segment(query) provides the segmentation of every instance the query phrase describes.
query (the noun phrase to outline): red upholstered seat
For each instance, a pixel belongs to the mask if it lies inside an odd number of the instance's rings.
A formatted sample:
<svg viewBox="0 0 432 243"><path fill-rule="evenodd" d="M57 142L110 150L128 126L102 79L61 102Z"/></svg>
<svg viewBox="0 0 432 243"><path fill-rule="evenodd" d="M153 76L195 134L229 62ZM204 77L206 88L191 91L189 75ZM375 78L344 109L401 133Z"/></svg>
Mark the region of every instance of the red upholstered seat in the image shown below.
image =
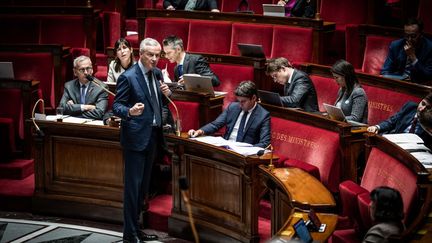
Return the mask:
<svg viewBox="0 0 432 243"><path fill-rule="evenodd" d="M432 33L432 16L430 11L432 8L432 1L428 0L419 0L418 13L418 18L422 20L424 24L424 32L427 33Z"/></svg>
<svg viewBox="0 0 432 243"><path fill-rule="evenodd" d="M366 43L364 52L364 56L362 70L363 72L373 74L379 75L388 53L390 43L395 39L390 37L374 36L366 36Z"/></svg>
<svg viewBox="0 0 432 243"><path fill-rule="evenodd" d="M184 48L186 49L189 39L188 35L189 29L189 20L183 19L175 19L153 18L147 18L145 24L145 30L144 37L150 37L155 39L162 44L163 39L170 35L175 35L181 38L183 41Z"/></svg>
<svg viewBox="0 0 432 243"><path fill-rule="evenodd" d="M272 39L273 32L273 28L271 25L257 24L253 24L233 23L232 28L232 38L231 45L230 54L235 55L239 55L240 53L237 46L237 42L238 43L259 44L263 46L263 49L266 56L269 57L271 53Z"/></svg>
<svg viewBox="0 0 432 243"><path fill-rule="evenodd" d="M0 21L0 28L3 33L0 37L0 43L6 44L27 43L39 43L39 22L34 20L34 18L30 17L29 18L23 17L17 18L12 16L10 17L2 17Z"/></svg>
<svg viewBox="0 0 432 243"><path fill-rule="evenodd" d="M54 100L54 92L53 88L54 84L54 67L53 58L50 53L42 53L8 52L0 52L0 61L13 62L14 72L16 79L29 80L36 80L40 81L39 87L42 91L43 97L46 107L56 107Z"/></svg>
<svg viewBox="0 0 432 243"><path fill-rule="evenodd" d="M158 62L157 67L162 70L163 69L167 68L167 70L169 74L169 78L174 82L174 72L175 66L178 64L174 63L171 63L167 60L169 59L161 58Z"/></svg>
<svg viewBox="0 0 432 243"><path fill-rule="evenodd" d="M302 63L305 62L311 62L312 58L313 42L313 32L312 28L304 28L285 26L276 26L275 24L273 32L273 39L271 55L272 58L281 57L285 57L292 62Z"/></svg>
<svg viewBox="0 0 432 243"><path fill-rule="evenodd" d="M275 153L280 157L279 164L299 167L306 170L313 171L315 166L318 169L320 181L331 191L337 191L337 186L339 182L340 152L340 142L338 133L315 127L302 124L296 122L275 117L271 117L272 137L271 143L274 147ZM303 166L300 164L307 164L307 166Z"/></svg>
<svg viewBox="0 0 432 243"><path fill-rule="evenodd" d="M84 27L79 27L85 25L83 16L69 16L59 15L57 16L49 16L41 17L40 22L41 26L40 31L40 44L61 44L65 46L81 48L87 47L88 43L86 43L86 35ZM71 30L73 30L73 34L71 34Z"/></svg>
<svg viewBox="0 0 432 243"><path fill-rule="evenodd" d="M364 85L362 85L367 95L368 99L368 124L377 124L384 120L388 119L392 115L398 111L406 102L411 101L420 102L420 98L410 95L376 87Z"/></svg>
<svg viewBox="0 0 432 243"><path fill-rule="evenodd" d="M190 23L187 50L193 52L215 53L218 54L229 54L230 52L232 26L232 22L222 21L213 21L195 20L191 20Z"/></svg>
<svg viewBox="0 0 432 243"><path fill-rule="evenodd" d="M174 101L178 109L181 122L181 131L186 132L191 129L198 129L199 127L199 123L200 119L199 118L200 114L199 107L199 103L195 102L179 101L176 100ZM176 112L171 103L169 106L169 108L174 118L176 121L177 117Z"/></svg>
<svg viewBox="0 0 432 243"><path fill-rule="evenodd" d="M16 148L15 139L15 134L16 134L13 120L12 118L4 117L0 117L0 162L9 161L12 157L12 155Z"/></svg>
<svg viewBox="0 0 432 243"><path fill-rule="evenodd" d="M121 34L121 29L120 25L121 21L121 17L120 13L116 12L112 12L106 11L103 14L103 39L104 47L112 47L114 46L116 41L120 38Z"/></svg>
<svg viewBox="0 0 432 243"><path fill-rule="evenodd" d="M248 80L253 80L254 76L254 70L252 66L246 66L223 64L210 64L211 69L217 74L221 82L221 84L214 89L218 91L223 91L227 92L227 93L224 99L224 107L227 107L228 104L236 100L236 96L235 98L234 92L236 88L241 81Z"/></svg>
<svg viewBox="0 0 432 243"><path fill-rule="evenodd" d="M0 103L3 104L0 108L0 136L2 137L0 146L3 146L0 150L2 158L1 160L6 160L12 158L13 152L17 150L18 141L22 141L24 138L24 120L23 113L22 94L20 89L0 89Z"/></svg>
<svg viewBox="0 0 432 243"><path fill-rule="evenodd" d="M222 12L236 12L239 6L240 0L239 1L227 0L221 0L219 5ZM256 14L261 14L263 13L262 4L265 3L272 3L272 0L248 0L249 8L249 10L254 12ZM243 12L245 10L244 8Z"/></svg>
<svg viewBox="0 0 432 243"><path fill-rule="evenodd" d="M334 243L348 243L346 242L353 243L361 242L361 238L354 229L344 229L342 230L338 230L334 231L329 241L329 242Z"/></svg>
<svg viewBox="0 0 432 243"><path fill-rule="evenodd" d="M319 109L321 112L325 112L325 110L323 106L323 103L332 104L336 101L337 95L337 94L339 87L337 83L335 82L333 78L326 77L315 75L310 75L310 77L313 83L317 93L317 97L318 101Z"/></svg>
<svg viewBox="0 0 432 243"><path fill-rule="evenodd" d="M345 35L346 60L351 63L354 67L356 69L361 69L363 63L363 59L364 51L361 47L359 29L359 25L355 24L348 24L347 26L346 24Z"/></svg>

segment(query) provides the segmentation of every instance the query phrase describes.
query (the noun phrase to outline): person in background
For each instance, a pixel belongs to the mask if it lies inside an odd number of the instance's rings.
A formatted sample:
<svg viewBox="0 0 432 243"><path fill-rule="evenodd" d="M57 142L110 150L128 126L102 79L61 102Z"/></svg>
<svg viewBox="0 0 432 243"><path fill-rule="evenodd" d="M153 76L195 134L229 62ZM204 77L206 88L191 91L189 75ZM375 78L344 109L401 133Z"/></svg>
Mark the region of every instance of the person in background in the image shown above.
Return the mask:
<svg viewBox="0 0 432 243"><path fill-rule="evenodd" d="M423 109L423 110L419 112L418 117L420 124L423 129L423 130L427 132L429 136L432 136L432 109Z"/></svg>
<svg viewBox="0 0 432 243"><path fill-rule="evenodd" d="M363 123L367 123L368 113L368 100L366 94L364 90L359 83L355 73L354 68L350 63L344 60L339 60L331 67L331 72L335 80L339 86L338 96L334 105L341 108L346 117L347 120L359 122Z"/></svg>
<svg viewBox="0 0 432 243"><path fill-rule="evenodd" d="M297 0L279 0L277 4L280 5L284 6L285 8L285 16L289 17L290 15L291 17L291 10L296 3Z"/></svg>
<svg viewBox="0 0 432 243"><path fill-rule="evenodd" d="M212 79L212 86L220 86L220 81L216 74L210 69L209 65L205 59L200 55L185 53L182 39L176 36L172 35L164 39L162 43L166 58L172 63L176 63L177 65L174 71L175 77L175 81L180 84L184 83L183 77L182 79L183 74L198 74L202 76L210 76Z"/></svg>
<svg viewBox="0 0 432 243"><path fill-rule="evenodd" d="M296 0L296 1L294 5L291 10L291 16L294 17L315 18L316 6L317 5L316 0Z"/></svg>
<svg viewBox="0 0 432 243"><path fill-rule="evenodd" d="M124 165L124 221L123 238L124 242L140 242L148 240L157 240L157 236L144 234L139 228L138 220L140 216L144 199L148 196L149 186L152 169L155 159L161 152L165 142L162 129L162 106L168 102L166 98L171 92L166 84L164 84L155 76L155 72L161 72L156 66L160 56L161 50L161 45L155 40L151 38L146 38L140 44L140 58L138 62L119 76L117 83L117 93L113 105L114 114L122 119L120 141L123 149Z"/></svg>
<svg viewBox="0 0 432 243"><path fill-rule="evenodd" d="M414 18L410 18L405 22L404 27L405 37L401 39L391 42L389 48L388 55L380 73L385 77L402 80L405 80L417 83L422 83L432 80L432 41L423 35L423 23L419 20Z"/></svg>
<svg viewBox="0 0 432 243"><path fill-rule="evenodd" d="M121 74L130 67L134 64L136 63L134 59L133 50L130 43L125 39L121 38L117 40L115 44L114 49L116 51L116 55L115 59L110 62L109 67L107 79L107 82L111 83L115 83L120 75Z"/></svg>
<svg viewBox="0 0 432 243"><path fill-rule="evenodd" d="M64 91L59 106L63 108L64 112L63 114L78 117L101 120L107 108L108 102L108 93L93 82L91 82L87 79L87 75L92 75L93 73L92 63L89 57L85 56L80 56L73 60L73 73L77 78L73 80L66 82L64 86ZM105 88L107 88L106 84L101 83Z"/></svg>
<svg viewBox="0 0 432 243"><path fill-rule="evenodd" d="M402 221L404 217L403 206L403 201L400 192L390 187L381 186L374 189L370 194L371 203L370 210L371 217L375 224L367 232L362 242L365 243L388 242L392 242L392 239L400 237L405 229L405 227Z"/></svg>
<svg viewBox="0 0 432 243"><path fill-rule="evenodd" d="M314 112L318 111L318 105L316 91L314 86L311 80L307 74L297 69L295 69L287 59L282 57L278 58L267 60L267 65L266 74L271 77L277 83L284 85L284 96L281 97L281 101L283 106L293 108L299 108L309 112Z"/></svg>
<svg viewBox="0 0 432 243"><path fill-rule="evenodd" d="M163 5L164 9L171 10L188 10L186 11L198 10L205 11L220 12L217 6L217 1L215 0L163 0Z"/></svg>
<svg viewBox="0 0 432 243"><path fill-rule="evenodd" d="M395 114L388 119L384 121L377 125L367 127L367 132L378 133L387 133L391 134L402 133L414 133L423 139L425 145L429 147L432 143L431 135L430 137L420 125L417 118L419 113L427 110L431 110L432 106L432 93L430 93L419 103L417 103L410 101L404 104L402 108Z"/></svg>
<svg viewBox="0 0 432 243"><path fill-rule="evenodd" d="M226 125L225 133L223 137L227 140L248 143L253 145L253 146L265 148L270 144L270 113L257 103L258 97L258 92L255 83L251 81L243 81L238 86L234 92L237 98L238 102L232 102L217 119L197 130L192 129L188 131L189 136L194 137L213 134Z"/></svg>

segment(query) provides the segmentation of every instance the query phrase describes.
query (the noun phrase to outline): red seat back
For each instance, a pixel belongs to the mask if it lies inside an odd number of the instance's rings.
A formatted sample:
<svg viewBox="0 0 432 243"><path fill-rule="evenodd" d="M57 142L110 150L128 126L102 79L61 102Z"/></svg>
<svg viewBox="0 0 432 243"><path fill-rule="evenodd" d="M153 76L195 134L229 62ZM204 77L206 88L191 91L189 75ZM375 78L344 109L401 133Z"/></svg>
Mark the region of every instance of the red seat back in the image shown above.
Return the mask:
<svg viewBox="0 0 432 243"><path fill-rule="evenodd" d="M427 33L432 34L432 16L430 11L432 8L432 1L428 0L421 0L419 1L418 12L418 18L421 19L424 24L424 32Z"/></svg>
<svg viewBox="0 0 432 243"><path fill-rule="evenodd" d="M103 31L104 47L114 47L116 41L120 38L121 34L121 17L120 13L116 12L107 12L107 11L103 13L103 26L104 30Z"/></svg>
<svg viewBox="0 0 432 243"><path fill-rule="evenodd" d="M241 81L249 80L253 81L254 75L254 70L252 66L246 66L223 64L210 64L211 69L217 74L221 82L220 86L214 88L218 91L223 91L227 92L224 99L224 108L226 108L231 102L236 101L236 96L235 98L234 92L236 88Z"/></svg>
<svg viewBox="0 0 432 243"><path fill-rule="evenodd" d="M338 89L339 91L339 85L335 82L333 78L326 77L315 75L310 75L310 77L313 83L317 93L317 97L318 101L319 109L321 112L325 112L324 108L323 103L332 104L336 101L337 95Z"/></svg>
<svg viewBox="0 0 432 243"><path fill-rule="evenodd" d="M251 24L233 23L232 28L232 38L231 45L230 54L235 55L239 55L240 53L237 46L237 42L238 43L259 44L263 46L264 54L268 57L270 56L271 52L273 29L272 25L255 24Z"/></svg>
<svg viewBox="0 0 432 243"><path fill-rule="evenodd" d="M215 53L218 54L230 54L231 35L232 23L225 21L213 21L195 20L191 20L189 28L189 41L187 50L193 52Z"/></svg>
<svg viewBox="0 0 432 243"><path fill-rule="evenodd" d="M362 70L363 72L378 75L380 74L382 68L388 53L390 43L396 38L377 36L366 36L366 43L364 52L364 56Z"/></svg>
<svg viewBox="0 0 432 243"><path fill-rule="evenodd" d="M340 151L340 144L339 133L299 123L294 121L282 119L273 116L271 119L272 134L271 143L274 147L275 153L280 157L280 161L283 161L287 159L292 159L312 165L318 168L321 182L332 191L336 191L339 183Z"/></svg>
<svg viewBox="0 0 432 243"><path fill-rule="evenodd" d="M24 118L23 113L22 94L20 89L0 89L0 103L3 104L0 108L0 117L5 118L11 118L13 121L15 132L15 137L17 138L24 139ZM1 135L4 136L6 135Z"/></svg>
<svg viewBox="0 0 432 243"><path fill-rule="evenodd" d="M188 34L189 30L189 20L181 19L175 19L153 18L146 18L145 29L144 37L150 37L157 40L162 45L163 39L170 35L175 35L183 40L183 44L185 49L187 48L189 38Z"/></svg>
<svg viewBox="0 0 432 243"><path fill-rule="evenodd" d="M340 26L344 26L347 24L367 24L368 8L368 1L364 0L321 0L321 4L320 8L321 12L321 18L327 21L334 22Z"/></svg>
<svg viewBox="0 0 432 243"><path fill-rule="evenodd" d="M175 100L174 102L176 105L178 109L181 123L181 130L182 132L186 132L191 129L198 129L200 124L199 125L200 118L199 103L195 102L179 101ZM170 103L169 108L175 121L177 118L177 116L175 108Z"/></svg>
<svg viewBox="0 0 432 243"><path fill-rule="evenodd" d="M305 62L311 62L312 58L313 42L313 32L312 28L304 28L285 26L274 26L273 35L273 39L271 56L272 58L281 57L285 57L292 62L300 63Z"/></svg>
<svg viewBox="0 0 432 243"><path fill-rule="evenodd" d="M85 25L83 16L67 16L60 15L56 16L48 16L40 18L40 44L61 44L65 46L74 47L89 47L90 43L87 43L87 34L85 31L84 25ZM70 32L73 31L73 34Z"/></svg>
<svg viewBox="0 0 432 243"><path fill-rule="evenodd" d="M415 96L410 95L402 93L396 92L390 90L366 85L362 85L367 95L368 99L368 124L377 124L387 119L392 115L396 113L405 103L409 101L420 102L421 99Z"/></svg>

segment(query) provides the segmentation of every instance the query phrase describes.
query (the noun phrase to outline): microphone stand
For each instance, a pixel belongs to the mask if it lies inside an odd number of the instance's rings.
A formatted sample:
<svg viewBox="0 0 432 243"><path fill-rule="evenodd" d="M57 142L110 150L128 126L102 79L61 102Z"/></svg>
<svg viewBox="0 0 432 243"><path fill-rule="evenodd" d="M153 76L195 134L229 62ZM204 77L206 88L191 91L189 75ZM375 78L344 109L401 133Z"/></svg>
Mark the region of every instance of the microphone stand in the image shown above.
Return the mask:
<svg viewBox="0 0 432 243"><path fill-rule="evenodd" d="M115 96L115 94L103 86L101 81L96 78L97 77L93 77L90 75L88 75L86 76L87 80L94 82L95 86L96 85L108 93L113 96Z"/></svg>
<svg viewBox="0 0 432 243"><path fill-rule="evenodd" d="M42 114L45 114L44 100L42 99L38 99L34 105L32 111L32 118L31 118L34 125L36 129L37 134L40 136L44 136L44 134L43 132L36 123L35 118L35 110L37 106L40 103L38 102L42 102Z"/></svg>
<svg viewBox="0 0 432 243"><path fill-rule="evenodd" d="M180 120L178 109L174 102L166 95L165 96L170 103L171 104L172 104L176 112L176 116L177 118L175 122L176 130L176 136L180 137L181 136L180 125L181 127Z"/></svg>
<svg viewBox="0 0 432 243"><path fill-rule="evenodd" d="M268 166L269 171L272 173L275 167L274 168L273 161L273 147L270 143L265 149L270 149L270 162Z"/></svg>
<svg viewBox="0 0 432 243"><path fill-rule="evenodd" d="M188 213L188 215L195 241L195 243L199 243L199 239L197 231L195 227L194 220L192 215L192 211L188 195L186 190L189 188L188 183L186 177L180 177L178 181L179 181L179 185L183 199L185 203Z"/></svg>

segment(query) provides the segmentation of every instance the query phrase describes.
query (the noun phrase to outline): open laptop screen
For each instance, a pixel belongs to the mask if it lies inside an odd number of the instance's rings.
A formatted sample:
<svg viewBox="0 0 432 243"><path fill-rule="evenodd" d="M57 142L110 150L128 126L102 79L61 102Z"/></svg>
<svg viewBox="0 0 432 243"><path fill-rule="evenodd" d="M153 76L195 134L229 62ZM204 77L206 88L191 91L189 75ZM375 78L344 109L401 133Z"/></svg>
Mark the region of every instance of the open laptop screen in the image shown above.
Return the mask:
<svg viewBox="0 0 432 243"><path fill-rule="evenodd" d="M279 93L272 92L264 90L258 90L258 95L261 101L262 102L264 103L273 105L283 107L283 104L281 100Z"/></svg>
<svg viewBox="0 0 432 243"><path fill-rule="evenodd" d="M276 4L263 4L263 15L266 16L272 16L281 17L285 17L285 6Z"/></svg>
<svg viewBox="0 0 432 243"><path fill-rule="evenodd" d="M238 48L240 52L241 56L256 58L265 58L265 55L263 50L262 45L252 44L241 43L237 43Z"/></svg>
<svg viewBox="0 0 432 243"><path fill-rule="evenodd" d="M0 62L0 78L7 79L14 79L13 63L11 62Z"/></svg>

